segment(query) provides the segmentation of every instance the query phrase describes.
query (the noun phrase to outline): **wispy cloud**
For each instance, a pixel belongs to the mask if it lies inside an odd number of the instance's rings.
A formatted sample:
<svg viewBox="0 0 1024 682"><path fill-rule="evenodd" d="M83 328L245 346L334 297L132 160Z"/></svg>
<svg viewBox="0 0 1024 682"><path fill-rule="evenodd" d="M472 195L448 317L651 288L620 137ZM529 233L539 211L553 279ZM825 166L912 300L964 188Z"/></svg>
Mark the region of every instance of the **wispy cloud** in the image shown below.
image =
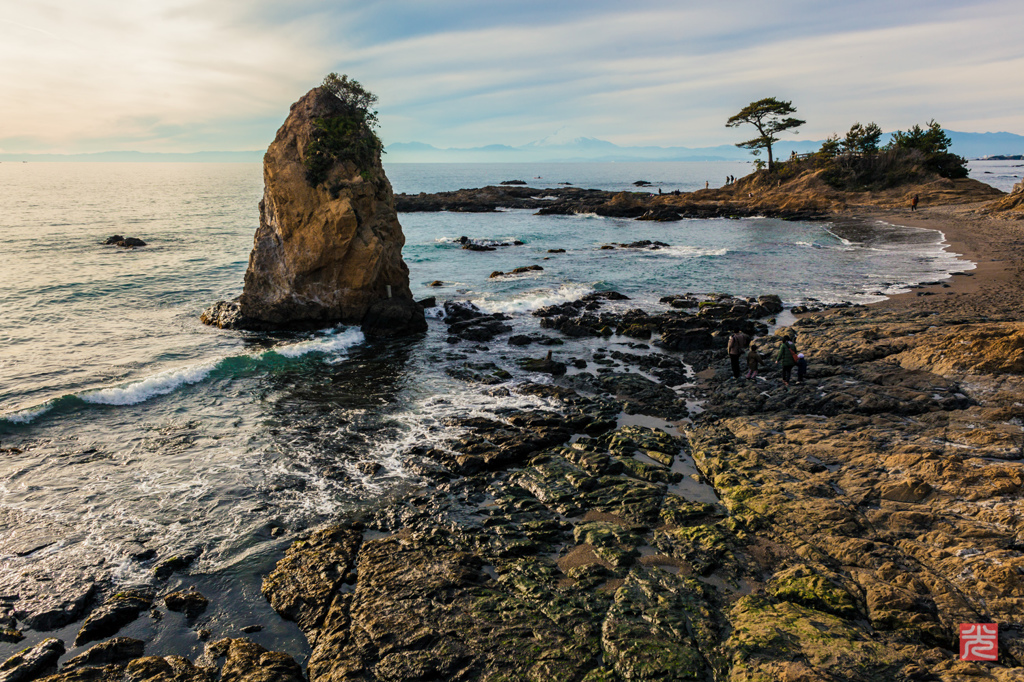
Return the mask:
<svg viewBox="0 0 1024 682"><path fill-rule="evenodd" d="M1014 84L1024 62L1018 34L1024 13L1018 1L997 0L969 5L951 0L861 1L834 7L811 1L707 3L583 1L494 3L465 0L366 2L299 0L288 4L259 0L201 3L190 0L153 0L143 3L89 0L77 4L13 3L0 22L0 147L43 151L253 149L265 147L295 99L331 70L349 73L379 94L384 141L420 140L440 146L472 146L491 143L523 144L565 127L621 144L706 145L734 142L735 132L724 129L724 120L749 101L766 95L792 99L807 122L800 137L818 139L858 121L874 120L887 130L934 118L953 129L1023 131L1024 92Z"/></svg>

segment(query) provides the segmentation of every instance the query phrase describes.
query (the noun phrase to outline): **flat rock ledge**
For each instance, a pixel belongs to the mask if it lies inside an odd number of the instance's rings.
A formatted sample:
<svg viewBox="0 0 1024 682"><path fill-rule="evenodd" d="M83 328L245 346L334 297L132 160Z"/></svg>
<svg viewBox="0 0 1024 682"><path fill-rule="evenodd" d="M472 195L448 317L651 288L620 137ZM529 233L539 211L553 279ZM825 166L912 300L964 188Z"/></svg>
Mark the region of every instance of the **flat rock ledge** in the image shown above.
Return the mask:
<svg viewBox="0 0 1024 682"><path fill-rule="evenodd" d="M319 530L293 545L262 587L279 614L296 622L313 644L309 680L519 679L602 680L1014 680L1024 674L1024 560L1021 515L1024 324L1010 319L977 325L952 315L851 307L801 319L794 327L756 339L765 357L772 357L786 331L813 362L808 382L785 387L771 365L758 381L733 380L721 346L636 354L624 340L624 350L574 358L571 308L552 313L563 336L562 359L569 365L600 368L538 383L504 384L501 366L469 370L461 379L547 399L550 410L508 410L497 419L465 418L466 436L443 447L413 447L405 465L425 479L419 492L363 517ZM999 660L993 664L958 660L959 623L1000 623ZM704 408L689 421L681 394L668 401L650 386L679 385L683 358L706 379L696 390ZM622 422L629 412L664 420L666 430ZM663 372L660 384L637 373ZM660 323L647 319L648 331L658 335Z"/></svg>

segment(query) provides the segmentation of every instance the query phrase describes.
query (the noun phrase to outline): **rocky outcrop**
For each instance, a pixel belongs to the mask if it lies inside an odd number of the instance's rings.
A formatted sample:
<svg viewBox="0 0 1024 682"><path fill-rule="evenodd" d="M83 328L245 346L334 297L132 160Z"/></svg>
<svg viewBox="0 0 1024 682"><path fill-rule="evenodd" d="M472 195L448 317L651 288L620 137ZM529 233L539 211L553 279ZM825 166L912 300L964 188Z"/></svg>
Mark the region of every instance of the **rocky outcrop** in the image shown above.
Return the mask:
<svg viewBox="0 0 1024 682"><path fill-rule="evenodd" d="M669 311L608 311L621 295L607 292L537 312L566 338L560 352L588 354L565 363L583 371L490 389L548 400L545 410L504 409L494 419L475 416L451 421L468 432L453 442L411 448L405 466L423 477L423 485L407 498L368 512L360 520L324 529L295 544L262 586L280 615L296 622L311 640L310 681L443 679L692 680L901 680L1018 679L1024 657L1019 617L1024 599L1020 531L1024 373L1020 322L968 323L961 316L852 306L809 317L771 336L750 319L779 312L778 296L666 295ZM813 361L808 382L783 386L770 362L757 381L734 381L724 358L724 331L747 327L769 358L787 332ZM959 623L1000 623L999 663L981 664L957 660ZM699 330L711 341L712 351L652 352L647 344L626 341L628 331L666 340ZM468 305L446 305L452 325L488 317ZM476 363L465 380L486 383L504 368ZM625 338L596 350L585 337L606 334ZM665 429L622 423L627 414L640 415ZM696 387L684 361L708 381Z"/></svg>
<svg viewBox="0 0 1024 682"><path fill-rule="evenodd" d="M952 180L925 173L916 183L878 191L843 191L829 186L822 177L823 171L814 169L784 177L766 172L753 173L725 187L685 193L652 194L648 192L616 192L568 187L538 189L527 187L492 186L431 194L397 195L396 205L399 212L459 211L464 212L488 212L504 208L534 209L541 215L567 215L591 213L607 217L665 222L696 218L732 218L764 216L790 220L818 220L826 218L830 212L856 206L909 207L910 198L917 194L924 206L966 204L1003 198L993 205L993 211L1009 211L1024 206L1024 193L1006 194L974 179Z"/></svg>
<svg viewBox="0 0 1024 682"><path fill-rule="evenodd" d="M203 313L203 322L225 328L274 329L322 327L333 323L362 323L375 304L391 298L385 318L390 324L402 323L401 327L384 327L378 314L370 326L374 333L389 335L426 330L422 310L415 305L409 287L408 270L400 254L405 240L395 212L392 190L381 164L379 142L358 113L322 87L314 89L295 103L264 157L264 195L260 205L260 219L242 293L237 302L220 302ZM399 306L407 312L404 316L393 313Z"/></svg>
<svg viewBox="0 0 1024 682"><path fill-rule="evenodd" d="M987 212L995 214L1005 214L1019 219L1024 213L1024 182L1015 183L1011 193L998 199L992 203Z"/></svg>

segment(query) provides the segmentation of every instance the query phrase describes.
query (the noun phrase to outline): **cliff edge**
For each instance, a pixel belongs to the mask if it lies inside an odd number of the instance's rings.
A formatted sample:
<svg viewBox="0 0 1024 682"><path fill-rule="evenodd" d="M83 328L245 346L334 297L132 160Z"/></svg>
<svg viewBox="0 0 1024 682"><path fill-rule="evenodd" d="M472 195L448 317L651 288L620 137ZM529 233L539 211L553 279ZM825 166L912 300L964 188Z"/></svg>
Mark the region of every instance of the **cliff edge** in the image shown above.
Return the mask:
<svg viewBox="0 0 1024 682"><path fill-rule="evenodd" d="M202 313L202 322L223 328L266 330L322 327L334 323L362 324L368 335L394 336L426 330L423 312L412 300L407 267L401 257L404 236L395 211L393 193L380 161L380 144L360 110L343 101L325 87L317 87L295 102L264 157L264 196L260 203L260 224L256 233L241 296L235 301L217 303Z"/></svg>

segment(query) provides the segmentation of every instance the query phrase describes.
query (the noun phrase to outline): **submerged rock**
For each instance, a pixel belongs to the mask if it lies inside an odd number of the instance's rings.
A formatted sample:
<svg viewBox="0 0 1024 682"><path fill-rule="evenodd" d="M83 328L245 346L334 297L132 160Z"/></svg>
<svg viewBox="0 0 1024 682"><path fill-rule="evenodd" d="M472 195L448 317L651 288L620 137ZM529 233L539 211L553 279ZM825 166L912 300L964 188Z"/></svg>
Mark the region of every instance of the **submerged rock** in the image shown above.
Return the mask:
<svg viewBox="0 0 1024 682"><path fill-rule="evenodd" d="M234 302L220 302L203 313L203 322L223 328L279 329L319 327L337 323L367 324L367 334L389 336L427 330L423 312L412 300L407 268L400 255L405 239L395 211L391 186L380 163L380 143L365 121L365 115L320 86L296 101L264 158L264 195L260 205L260 218L241 296Z"/></svg>

